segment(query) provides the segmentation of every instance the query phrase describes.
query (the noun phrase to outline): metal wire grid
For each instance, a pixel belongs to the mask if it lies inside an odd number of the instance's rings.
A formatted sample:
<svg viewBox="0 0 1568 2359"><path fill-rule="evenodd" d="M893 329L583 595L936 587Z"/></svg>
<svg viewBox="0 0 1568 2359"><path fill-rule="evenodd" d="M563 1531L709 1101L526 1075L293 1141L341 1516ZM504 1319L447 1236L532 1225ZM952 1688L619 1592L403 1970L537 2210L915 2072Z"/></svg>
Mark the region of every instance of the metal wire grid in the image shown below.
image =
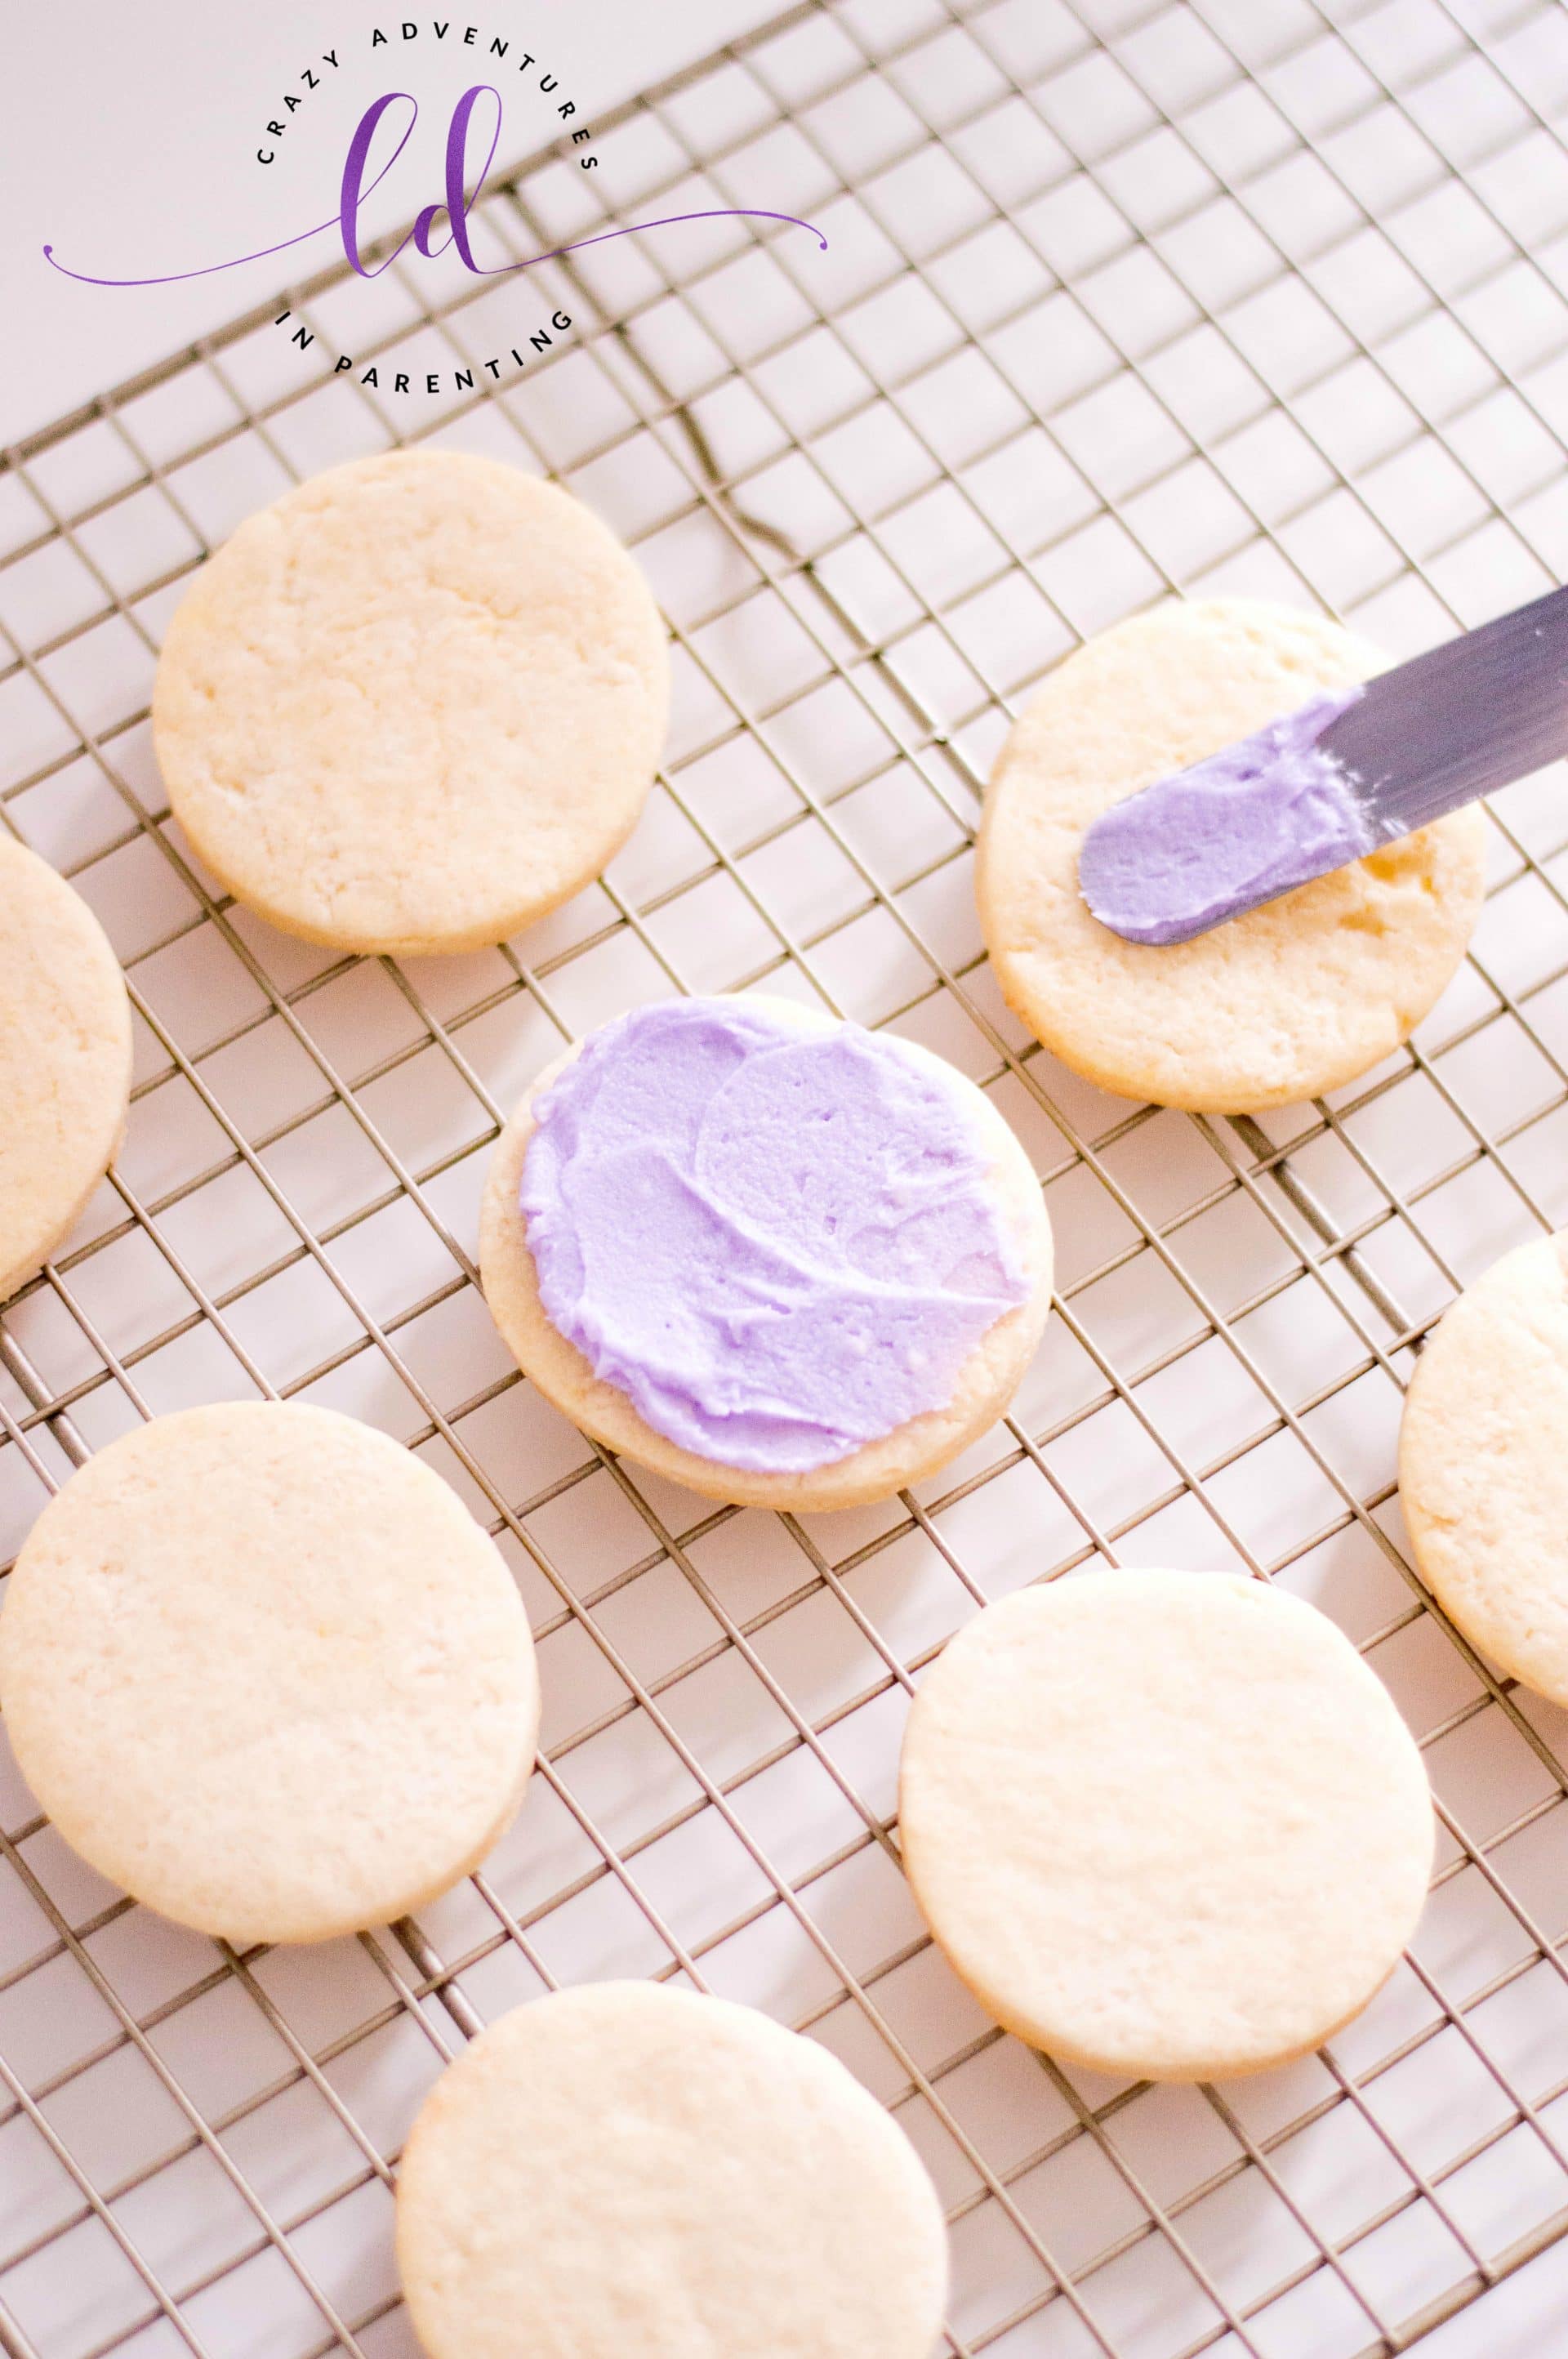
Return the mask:
<svg viewBox="0 0 1568 2359"><path fill-rule="evenodd" d="M991 990L973 922L968 857L978 792L1005 716L1064 647L1162 590L1232 586L1319 599L1405 647L1557 573L1567 310L1553 277L1568 199L1554 118L1568 67L1555 7L1233 8L850 4L802 9L623 114L601 139L622 217L751 201L810 212L832 243L725 225L591 248L536 274L577 324L523 381L404 414L319 373L251 321L16 452L0 482L0 810L100 908L125 959L139 1020L139 1086L126 1156L77 1242L0 1323L0 1509L12 1546L69 1464L139 1415L233 1391L331 1400L395 1430L457 1482L516 1564L535 1627L550 1715L542 1773L519 1827L470 1886L386 1939L244 1957L157 1925L69 1859L10 1776L0 1933L0 2336L17 2355L409 2350L386 2259L396 2145L441 2058L500 2006L584 1974L649 1972L753 2000L833 2045L899 2114L950 2202L956 2354L1393 2352L1568 2227L1562 1723L1447 1632L1405 1570L1391 1492L1390 1420L1411 1350L1455 1286L1509 1244L1563 1220L1568 932L1552 781L1500 799L1494 894L1469 970L1410 1050L1332 1103L1254 1125L1131 1109L1083 1086L1025 1040ZM1064 1257L1054 1336L1011 1418L945 1475L881 1512L798 1520L713 1510L593 1452L503 1365L472 1288L472 1209L497 1121L559 1042L638 995L756 983L794 991L935 1044L989 1086L1037 1156ZM911 1682L979 1601L1093 1558L1249 1566L1336 1612L1412 1715L1446 1832L1428 1919L1396 1982L1322 2060L1221 2091L1110 2086L1025 2054L982 2020L926 1942L898 1877L891 1776ZM679 688L671 756L646 826L601 887L492 957L341 962L275 937L217 895L171 827L146 745L150 657L162 619L211 540L294 475L407 435L411 431L544 465L593 499L639 549L671 616ZM497 299L423 273L383 280L380 350L482 358ZM594 232L583 186L541 159L481 212L497 259ZM342 292L326 278L296 299L327 349Z"/></svg>

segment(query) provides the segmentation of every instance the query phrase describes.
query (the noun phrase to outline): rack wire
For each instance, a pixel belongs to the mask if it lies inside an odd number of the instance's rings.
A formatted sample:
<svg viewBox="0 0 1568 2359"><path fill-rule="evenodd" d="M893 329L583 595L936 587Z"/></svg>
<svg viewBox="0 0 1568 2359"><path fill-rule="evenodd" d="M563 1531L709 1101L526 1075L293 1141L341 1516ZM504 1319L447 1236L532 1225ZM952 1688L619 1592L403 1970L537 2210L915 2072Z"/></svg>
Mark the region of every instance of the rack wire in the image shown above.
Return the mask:
<svg viewBox="0 0 1568 2359"><path fill-rule="evenodd" d="M1568 408L1568 21L1552 0L812 0L601 125L600 173L532 158L475 214L490 261L535 255L627 221L751 203L808 216L827 237L730 219L583 246L488 290L438 265L397 263L369 290L328 273L286 299L317 342L292 346L266 307L8 453L0 478L0 819L69 874L110 928L137 1011L137 1089L125 1153L67 1251L0 1319L0 1563L72 1464L141 1417L218 1396L324 1400L394 1432L452 1480L514 1563L537 1636L547 1711L542 1767L520 1823L468 1886L396 1929L315 1951L234 1951L159 1923L70 1856L5 1763L0 1813L0 2342L14 2359L410 2354L388 2239L397 2147L440 2063L495 2012L558 1984L629 1972L736 1995L825 2041L894 2110L948 2204L957 2359L1270 2359L1399 2352L1568 2230L1565 1723L1460 1640L1408 1568L1391 1474L1400 1390L1432 1320L1498 1251L1568 1219L1568 837L1552 774L1497 799L1488 906L1465 972L1407 1049L1333 1099L1253 1122L1130 1107L1069 1075L1020 1030L990 983L972 908L972 832L989 761L1032 683L1082 636L1168 592L1243 591L1325 605L1402 654L1528 595L1565 571ZM498 1123L559 1044L638 998L761 984L935 1046L988 1088L1035 1158L1061 1249L1053 1328L1011 1416L942 1475L883 1507L812 1518L719 1510L595 1451L510 1368L474 1286L476 1203ZM1410 1957L1365 2017L1315 2060L1213 2090L1109 2083L1029 2053L986 2021L930 1946L901 1879L892 1784L904 1708L925 1664L981 1602L1098 1558L1266 1575L1333 1613L1391 1688L1422 1742L1443 1826L1432 1900ZM225 898L173 826L149 751L147 704L158 632L202 556L251 508L319 466L407 439L496 452L579 490L636 549L669 616L678 690L668 757L645 822L600 885L500 951L443 961L345 960L280 938ZM480 364L474 390L396 401L380 388L406 357L415 384ZM573 323L507 375L481 363L558 308Z"/></svg>

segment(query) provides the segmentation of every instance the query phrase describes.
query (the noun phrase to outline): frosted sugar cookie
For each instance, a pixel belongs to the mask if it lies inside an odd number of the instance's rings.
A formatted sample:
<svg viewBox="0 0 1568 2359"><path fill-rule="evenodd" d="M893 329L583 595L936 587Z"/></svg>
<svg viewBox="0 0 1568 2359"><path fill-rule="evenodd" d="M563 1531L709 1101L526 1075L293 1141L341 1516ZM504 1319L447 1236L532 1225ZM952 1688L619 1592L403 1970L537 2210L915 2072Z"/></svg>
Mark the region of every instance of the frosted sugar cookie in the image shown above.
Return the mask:
<svg viewBox="0 0 1568 2359"><path fill-rule="evenodd" d="M1406 1399L1398 1455L1400 1500L1419 1570L1444 1608L1473 1642L1527 1686L1560 1703L1568 1703L1568 1234L1560 1233L1508 1253L1454 1301L1425 1344Z"/></svg>
<svg viewBox="0 0 1568 2359"><path fill-rule="evenodd" d="M241 1942L318 1940L396 1919L472 1868L513 1818L533 1764L538 1706L531 1636L514 1584L499 1553L440 1477L382 1433L316 1407L232 1403L177 1412L130 1432L90 1460L44 1511L16 1561L0 1622L0 1703L21 1770L60 1833L93 1867L174 1920Z"/></svg>
<svg viewBox="0 0 1568 2359"><path fill-rule="evenodd" d="M522 1368L566 1414L612 1449L711 1496L755 1505L822 1509L887 1495L942 1465L1002 1412L1036 1346L1050 1306L1051 1240L1038 1182L1016 1138L979 1090L940 1060L908 1043L765 997L660 1002L611 1022L542 1078L496 1146L481 1215L482 1283L493 1317Z"/></svg>
<svg viewBox="0 0 1568 2359"><path fill-rule="evenodd" d="M1014 1593L962 1629L925 1677L909 1717L901 1766L900 1808L904 1862L920 1908L957 1972L1000 2022L1036 2047L1114 2075L1190 2081L1254 2071L1314 2048L1366 2005L1394 1966L1422 1908L1433 1861L1433 1817L1421 1756L1385 1690L1331 1621L1286 1593L1230 1575L1101 1571Z"/></svg>
<svg viewBox="0 0 1568 2359"><path fill-rule="evenodd" d="M943 2213L920 2162L895 2123L828 2051L744 2006L645 1984L609 1983L550 1995L499 2019L455 2061L425 2101L403 2156L397 2188L396 2256L415 2329L432 2359L927 2359L942 2320L946 2272Z"/></svg>
<svg viewBox="0 0 1568 2359"><path fill-rule="evenodd" d="M577 499L520 471L480 457L428 450L391 452L325 472L246 520L198 575L168 628L152 708L157 750L173 808L200 854L237 897L287 931L357 951L460 951L500 940L588 884L625 840L641 810L662 745L669 695L665 630L640 571L606 527Z"/></svg>
<svg viewBox="0 0 1568 2359"><path fill-rule="evenodd" d="M124 1127L131 1082L132 1040L130 1010L121 970L99 924L83 901L43 860L0 834L0 1303L35 1274L72 1227L114 1158Z"/></svg>
<svg viewBox="0 0 1568 2359"><path fill-rule="evenodd" d="M1006 1000L1045 1046L1076 1071L1114 1093L1180 1107L1238 1113L1302 1101L1349 1082L1395 1049L1435 1003L1459 962L1480 909L1485 821L1473 807L1184 942L1152 945L1126 941L1093 919L1079 892L1077 855L1087 828L1105 809L1303 704L1314 690L1346 687L1385 668L1377 651L1319 617L1258 601L1171 602L1108 631L1050 673L1007 738L991 781L979 841L976 893L990 957Z"/></svg>

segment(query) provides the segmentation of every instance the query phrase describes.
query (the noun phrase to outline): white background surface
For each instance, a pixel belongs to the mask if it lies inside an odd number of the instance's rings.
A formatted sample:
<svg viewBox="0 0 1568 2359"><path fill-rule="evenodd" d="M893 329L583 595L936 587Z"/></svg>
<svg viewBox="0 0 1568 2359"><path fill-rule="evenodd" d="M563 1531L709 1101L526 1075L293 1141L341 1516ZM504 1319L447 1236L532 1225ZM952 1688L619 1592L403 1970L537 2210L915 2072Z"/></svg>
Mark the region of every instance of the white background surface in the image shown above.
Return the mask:
<svg viewBox="0 0 1568 2359"><path fill-rule="evenodd" d="M288 225L329 212L347 130L369 96L388 83L364 61L370 25L402 23L402 15L344 0L342 5L286 5L259 9L174 5L174 0L137 0L134 6L59 5L14 12L6 28L8 47L0 172L6 236L0 253L0 316L7 357L0 381L0 443L16 439L166 353L190 337L264 299L279 282L280 265L266 262L181 288L120 294L73 288L48 270L37 250L46 237L88 267L132 270L176 267L271 240L281 216ZM685 0L665 8L599 0L544 0L526 18L528 45L551 63L589 119L651 80L776 11L741 0ZM1223 464L1271 515L1279 508L1278 543L1292 549L1301 570L1293 582L1263 571L1247 586L1279 587L1281 594L1320 595L1350 609L1365 595L1368 626L1399 647L1403 623L1397 592L1411 586L1405 575L1387 597L1372 582L1384 551L1369 551L1367 580L1349 578L1362 560L1366 537L1349 529L1339 493L1317 479L1297 441L1284 440L1278 455L1260 445L1249 472L1240 434ZM1568 2252L1561 2247L1423 2345L1433 2359L1547 2359L1568 2347ZM1053 412L1053 432L1098 488L1138 496L1141 465L1154 475L1164 462L1137 441L1147 422L1136 412L1124 429L1097 395L1065 411L1066 395L1040 393L1037 407ZM769 398L792 418L801 437L825 450L831 437L834 401L857 397L847 364L838 379L823 367L820 347L805 359L773 365L768 377ZM359 75L315 93L297 115L276 165L265 170L254 162L254 136L297 71L319 47L337 45L343 59L357 38L362 63ZM968 560L968 544L945 540L941 524L905 533L896 518L879 537L945 611L958 604L964 585L940 580L944 557L958 571ZM1195 469L1192 485L1184 487L1169 548L1191 527L1191 537L1170 560L1184 583L1197 582L1209 560L1188 549L1211 529L1217 548L1234 521L1211 484L1212 505ZM1081 545L1052 577L1067 603L1082 595L1086 628L1152 592L1158 584L1108 576L1104 614L1087 612L1096 564ZM789 922L806 933L824 912L821 891L810 890L804 857L798 880L776 848L766 887ZM645 886L649 903L683 850L666 810L672 850L650 830L630 857L621 883L633 901ZM1540 586L1534 580L1489 575L1473 551L1446 577L1457 600L1475 594L1483 612ZM125 926L156 930L139 875L110 885L91 869L78 878L83 890L121 909ZM83 820L88 792L78 777L70 791L83 797L81 812L60 791L50 805L70 820L45 847L68 867L87 859L92 837ZM960 448L983 421L964 412L965 396L946 405L934 398L917 417L937 446ZM431 136L423 158L411 149L396 187L415 189L414 202L437 192L431 164L445 109L432 100L421 129ZM614 484L604 475L584 489L610 509L620 528L634 536L643 485ZM1044 654L1043 650L1008 669L976 626L980 677L1008 694ZM530 429L558 430L564 448L570 421L551 413L548 378L542 378L518 408ZM1423 551L1451 527L1433 521L1437 499L1423 493L1400 526ZM845 470L845 495L851 506L865 496L863 468L884 464L892 473L899 455L891 439ZM1354 429L1371 411L1364 383L1361 394L1352 387L1346 416L1357 469L1371 482L1378 455L1356 441ZM880 323L860 320L868 370L883 380L900 374L876 341ZM1061 238L1081 234L1087 243L1081 268L1057 257L1065 275L1089 276L1097 221L1056 224ZM287 946L268 939L261 952L292 990L302 973ZM179 1004L194 1027L205 1015L205 982L193 962ZM869 604L885 593L894 618L885 625L891 638L899 625L896 587L868 570L860 594ZM516 139L503 141L503 156L525 153L538 144L541 125L518 109ZM138 582L157 569L114 543L105 564L124 564L126 583ZM1028 538L1033 519L1015 512L1029 503L1000 501L999 527ZM604 263L606 288L639 283L633 261L622 247L613 266ZM1310 245L1319 230L1294 201L1276 216ZM101 1282L111 1255L83 1260L70 1280L89 1299L95 1271ZM946 694L961 707L969 689L922 683L931 706L947 719ZM838 240L830 266L852 277L859 258L852 235ZM716 329L743 341L746 323L732 302L714 312ZM1012 148L1000 133L983 150L1003 185ZM1451 625L1451 618L1418 608L1410 625L1415 639ZM327 389L325 435L349 416L348 395ZM551 937L568 944L589 929L589 917L568 912ZM1064 136L1080 136L1093 116L1080 99L1063 114ZM1043 331L1031 349L1043 366L1067 346ZM642 441L634 447L646 474L650 512L663 496ZM517 37L526 20L512 6L496 17L495 29ZM1128 203L1149 201L1155 176L1140 171ZM707 940L711 929L695 912L680 945ZM440 60L451 92L468 78L464 60ZM257 480L233 495L236 506L250 504L274 487ZM39 790L24 816L43 836L48 827ZM414 1136L429 1108L412 1089L407 1119ZM29 1305L29 1318L47 1349L46 1300ZM711 557L716 574L734 560L714 529ZM1414 35L1414 11L1407 11L1411 30L1390 35L1394 60ZM935 107L943 96L939 72L922 90L923 103ZM386 220L411 209L402 194L389 189ZM146 949L143 940L127 929L123 953L133 962ZM157 1097L144 1101L144 1138L152 1138ZM114 1310L130 1321L135 1287L129 1285ZM154 964L176 953L158 949L141 958L144 981ZM1433 397L1433 371L1418 372L1422 399ZM1148 1157L1151 1190L1165 1168L1156 1151ZM1519 444L1496 433L1484 447L1507 452ZM1294 502L1315 523L1314 538L1298 527ZM1119 1119L1126 1109L1098 1107L1093 1121ZM805 532L813 525L783 509L780 518ZM857 975L869 962L860 951L843 969ZM1438 11L1427 10L1427 33L1442 34ZM322 463L323 458L300 444L300 464ZM748 188L731 193L766 202L770 192ZM1275 0L1261 0L1254 22L1275 11ZM659 583L673 609L673 560L672 572ZM856 171L871 172L874 160L856 153ZM932 272L946 287L961 285L956 274ZM642 551L652 570L661 561L656 546ZM1047 481L1043 470L1027 476L1030 492ZM695 802L702 794L688 770L684 780ZM125 701L127 711L143 693L140 677ZM82 501L96 496L96 485L83 477ZM1152 513L1144 527L1151 542L1159 538ZM251 358L262 372L273 356L265 352ZM767 429L760 416L752 423L765 446ZM211 494L216 506L230 496L227 487ZM1465 529L1462 498L1452 528ZM1223 442L1226 425L1205 429ZM656 912L647 923L655 935L663 919ZM104 1219L123 1217L123 1206L113 1205ZM186 943L211 940L207 928ZM354 1059L345 1044L341 1059L351 1071ZM330 258L330 241L322 241L320 260ZM760 690L748 700L755 710L764 700ZM55 587L63 599L73 593L70 583ZM615 500L624 500L627 514L612 513ZM910 0L911 23L924 13ZM849 150L851 127L838 125ZM707 365L693 356L693 377ZM1279 16L1305 14L1292 5ZM1036 576L1052 570L1042 558ZM871 139L863 124L854 136Z"/></svg>

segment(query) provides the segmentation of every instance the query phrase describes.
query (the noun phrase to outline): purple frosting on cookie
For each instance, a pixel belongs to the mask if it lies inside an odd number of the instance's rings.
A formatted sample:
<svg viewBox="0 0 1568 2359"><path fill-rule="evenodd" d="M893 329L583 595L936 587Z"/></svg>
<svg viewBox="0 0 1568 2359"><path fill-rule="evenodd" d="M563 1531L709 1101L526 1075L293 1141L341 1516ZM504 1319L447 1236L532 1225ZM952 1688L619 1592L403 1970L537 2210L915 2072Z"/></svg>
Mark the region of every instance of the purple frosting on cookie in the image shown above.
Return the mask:
<svg viewBox="0 0 1568 2359"><path fill-rule="evenodd" d="M739 999L672 1001L641 1008L603 1027L538 1100L519 1194L543 1306L553 1325L654 1430L687 1450L735 1469L795 1473L824 1466L949 1400L960 1369L996 1320L1028 1299L1029 1279L999 1208L993 1154L961 1082L890 1038Z"/></svg>
<svg viewBox="0 0 1568 2359"><path fill-rule="evenodd" d="M1315 742L1363 693L1354 688L1319 691L1300 708L1187 769L1168 776L1102 813L1084 834L1078 863L1079 887L1091 913L1110 929L1135 943L1163 944L1183 940L1240 910L1367 854L1377 842L1346 769Z"/></svg>

